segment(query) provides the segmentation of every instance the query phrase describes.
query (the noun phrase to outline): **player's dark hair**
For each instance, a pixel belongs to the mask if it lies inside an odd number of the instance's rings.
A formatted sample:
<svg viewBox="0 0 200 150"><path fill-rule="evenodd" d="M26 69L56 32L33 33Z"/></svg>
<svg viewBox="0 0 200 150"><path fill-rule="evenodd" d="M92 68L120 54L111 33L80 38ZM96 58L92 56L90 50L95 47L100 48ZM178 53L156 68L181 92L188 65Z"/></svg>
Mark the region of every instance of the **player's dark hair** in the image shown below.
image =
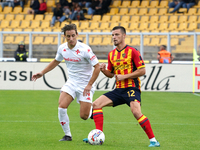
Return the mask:
<svg viewBox="0 0 200 150"><path fill-rule="evenodd" d="M66 31L75 30L75 31L77 35L77 28L75 24L67 24L61 29L62 33L63 31L65 36L66 32Z"/></svg>
<svg viewBox="0 0 200 150"><path fill-rule="evenodd" d="M165 45L161 45L166 51L167 46Z"/></svg>
<svg viewBox="0 0 200 150"><path fill-rule="evenodd" d="M112 31L115 30L120 29L122 33L126 34L126 29L122 26L115 26L112 30Z"/></svg>

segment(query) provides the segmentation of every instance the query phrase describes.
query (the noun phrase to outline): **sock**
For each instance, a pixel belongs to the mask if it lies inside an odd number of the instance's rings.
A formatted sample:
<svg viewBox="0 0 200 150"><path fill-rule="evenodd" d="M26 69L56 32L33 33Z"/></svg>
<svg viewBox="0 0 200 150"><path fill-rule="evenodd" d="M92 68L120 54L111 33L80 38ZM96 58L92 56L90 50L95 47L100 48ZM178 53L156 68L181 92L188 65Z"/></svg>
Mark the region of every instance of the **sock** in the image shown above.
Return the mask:
<svg viewBox="0 0 200 150"><path fill-rule="evenodd" d="M100 109L93 109L93 118L95 123L96 129L98 129L102 131L103 131L103 113L102 108L98 108Z"/></svg>
<svg viewBox="0 0 200 150"><path fill-rule="evenodd" d="M70 136L72 136L70 131L69 122L69 118L67 114L67 109L61 108L58 107L58 117L62 128L65 134L65 135Z"/></svg>
<svg viewBox="0 0 200 150"><path fill-rule="evenodd" d="M149 120L146 116L142 115L138 120L138 121L140 125L143 129L147 135L149 139L151 139L155 137L151 127L151 125Z"/></svg>
<svg viewBox="0 0 200 150"><path fill-rule="evenodd" d="M93 107L91 106L90 112L88 118L87 119L91 118L92 120L93 114L92 116L93 112Z"/></svg>

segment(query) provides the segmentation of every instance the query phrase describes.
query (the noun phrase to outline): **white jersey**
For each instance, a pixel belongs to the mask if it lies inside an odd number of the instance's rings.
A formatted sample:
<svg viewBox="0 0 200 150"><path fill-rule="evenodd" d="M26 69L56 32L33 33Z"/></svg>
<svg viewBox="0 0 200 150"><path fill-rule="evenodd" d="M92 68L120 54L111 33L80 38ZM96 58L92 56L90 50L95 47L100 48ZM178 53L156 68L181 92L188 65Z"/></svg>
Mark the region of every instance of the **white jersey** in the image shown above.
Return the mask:
<svg viewBox="0 0 200 150"><path fill-rule="evenodd" d="M73 49L69 49L67 42L59 46L55 59L58 61L62 61L64 59L67 66L68 75L68 79L69 81L74 83L83 88L87 85L92 75L93 71L93 66L95 66L98 62L98 60L95 54L93 53L91 48L87 45L78 41L77 42L74 48Z"/></svg>

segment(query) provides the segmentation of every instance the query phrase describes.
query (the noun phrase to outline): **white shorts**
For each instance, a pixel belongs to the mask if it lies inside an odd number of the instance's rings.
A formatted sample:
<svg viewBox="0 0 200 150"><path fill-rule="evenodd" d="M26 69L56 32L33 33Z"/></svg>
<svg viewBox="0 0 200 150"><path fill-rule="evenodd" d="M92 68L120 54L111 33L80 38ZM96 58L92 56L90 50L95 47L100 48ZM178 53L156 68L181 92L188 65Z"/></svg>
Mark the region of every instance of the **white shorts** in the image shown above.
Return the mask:
<svg viewBox="0 0 200 150"><path fill-rule="evenodd" d="M84 88L83 88L79 86L73 82L68 80L65 84L61 89L61 91L65 92L72 96L74 100L76 97L77 99L77 103L79 103L79 101L88 102L88 103L92 103L94 91L94 89L91 89L90 94L86 95L88 96L83 96L83 94Z"/></svg>

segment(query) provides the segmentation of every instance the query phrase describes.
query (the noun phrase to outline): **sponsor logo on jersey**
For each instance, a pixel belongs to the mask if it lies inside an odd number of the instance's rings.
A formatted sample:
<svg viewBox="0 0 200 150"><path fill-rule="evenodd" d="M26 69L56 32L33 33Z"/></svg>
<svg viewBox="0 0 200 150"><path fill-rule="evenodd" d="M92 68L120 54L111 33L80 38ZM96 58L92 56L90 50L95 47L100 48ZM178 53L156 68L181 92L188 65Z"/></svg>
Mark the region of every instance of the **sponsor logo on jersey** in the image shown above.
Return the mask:
<svg viewBox="0 0 200 150"><path fill-rule="evenodd" d="M66 51L66 49L62 50L65 51Z"/></svg>
<svg viewBox="0 0 200 150"><path fill-rule="evenodd" d="M76 52L77 54L80 53L79 49L77 49Z"/></svg>
<svg viewBox="0 0 200 150"><path fill-rule="evenodd" d="M71 58L63 58L67 61L78 62L82 60L79 58L73 57Z"/></svg>

